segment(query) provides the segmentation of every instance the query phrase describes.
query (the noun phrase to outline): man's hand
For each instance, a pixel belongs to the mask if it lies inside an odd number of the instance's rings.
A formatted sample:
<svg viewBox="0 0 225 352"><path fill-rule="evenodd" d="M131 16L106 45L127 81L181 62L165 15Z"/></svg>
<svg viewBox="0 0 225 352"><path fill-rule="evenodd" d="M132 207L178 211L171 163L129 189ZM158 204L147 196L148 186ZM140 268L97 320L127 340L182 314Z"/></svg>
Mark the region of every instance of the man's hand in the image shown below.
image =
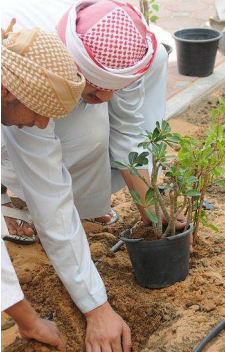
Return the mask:
<svg viewBox="0 0 225 352"><path fill-rule="evenodd" d="M61 337L58 329L55 323L51 321L46 320L39 318L37 318L32 326L26 328L22 327L21 329L19 325L19 327L20 333L22 338L28 339L31 338L43 343L48 344L55 347L60 351L66 351L65 349L65 345Z"/></svg>
<svg viewBox="0 0 225 352"><path fill-rule="evenodd" d="M49 321L39 318L37 314L25 298L14 305L5 310L6 313L14 319L17 324L19 328L20 333L23 338L30 339L34 339L40 342L45 343L51 345L55 347L60 351L65 352L65 345L60 335L58 328L54 322Z"/></svg>
<svg viewBox="0 0 225 352"><path fill-rule="evenodd" d="M86 347L86 352L131 352L131 333L129 328L123 320L112 308L108 302L107 302L99 307L85 314L87 322L87 326L85 343Z"/></svg>

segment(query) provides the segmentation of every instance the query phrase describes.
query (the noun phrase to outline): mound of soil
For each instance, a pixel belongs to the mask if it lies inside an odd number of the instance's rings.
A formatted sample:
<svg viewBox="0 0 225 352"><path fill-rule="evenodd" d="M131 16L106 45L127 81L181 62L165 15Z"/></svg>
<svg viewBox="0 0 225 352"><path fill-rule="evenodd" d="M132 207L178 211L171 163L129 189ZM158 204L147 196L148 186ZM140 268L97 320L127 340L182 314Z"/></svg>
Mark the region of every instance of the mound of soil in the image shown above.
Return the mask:
<svg viewBox="0 0 225 352"><path fill-rule="evenodd" d="M134 274L125 245L116 253L110 252L110 248L118 241L120 232L134 225L140 218L135 206L126 187L112 197L112 207L116 209L120 215L119 221L115 224L107 227L83 221L88 238L93 259L105 283L110 303L129 325L132 331L133 343L133 352L191 352L210 330L225 317L225 248L224 244L225 222L225 190L221 187L213 186L208 189L207 200L213 205L213 209L208 212L208 220L213 223L221 230L217 234L206 228L201 227L196 245L190 259L190 273L186 280L164 289L146 289L137 285ZM10 243L6 243L22 286L24 293L35 309L43 316L53 313L54 319L67 342L67 352L82 352L85 332L85 321L82 315L72 301L54 271L40 243L28 247ZM209 98L203 99L194 107L170 121L174 131L189 133L200 135L206 130L210 120L211 108L215 106L218 98L218 92L214 92ZM55 351L55 349L33 341L22 341L19 337L17 328L5 313L2 313L2 352L42 352ZM223 331L207 345L207 352L225 352L225 331Z"/></svg>

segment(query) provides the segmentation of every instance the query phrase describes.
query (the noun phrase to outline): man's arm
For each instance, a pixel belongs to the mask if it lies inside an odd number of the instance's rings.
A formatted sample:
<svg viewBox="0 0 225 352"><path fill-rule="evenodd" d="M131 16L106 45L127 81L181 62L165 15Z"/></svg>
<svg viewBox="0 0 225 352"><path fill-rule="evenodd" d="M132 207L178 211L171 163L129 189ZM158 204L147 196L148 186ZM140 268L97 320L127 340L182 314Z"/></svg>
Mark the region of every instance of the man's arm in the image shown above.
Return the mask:
<svg viewBox="0 0 225 352"><path fill-rule="evenodd" d="M43 343L51 345L55 347L60 351L65 351L65 345L61 337L57 327L55 323L51 321L49 321L39 318L37 314L25 298L14 305L5 310L8 315L14 319L18 326L22 338L30 339L34 339Z"/></svg>
<svg viewBox="0 0 225 352"><path fill-rule="evenodd" d="M2 160L2 182L14 193L20 196L16 186L21 185L22 190L21 194L24 195L27 205L43 246L58 275L69 292L73 300L81 311L85 313L101 305L106 302L107 298L104 285L96 268L91 258L89 247L86 236L77 211L74 205L72 189L72 181L69 172L64 166L62 160L62 150L60 140L54 135L54 124L53 120L45 130L41 130L34 127L30 128L19 129L16 127L2 127L2 131L10 160L16 172L18 179L16 184L14 179L15 175L10 179L9 161Z"/></svg>
<svg viewBox="0 0 225 352"><path fill-rule="evenodd" d="M113 310L107 301L104 285L91 258L87 239L76 209L73 202L73 198L70 175L62 163L61 147L60 142L54 135L50 125L47 130L24 129L23 131L15 128L3 128L4 139L11 159L16 170L27 204L45 250L57 273L79 309L84 313L87 320L87 343L98 347L102 345L102 335L107 345L115 345L112 350L114 352L121 351L122 347L121 342L128 346L131 338L129 328ZM15 193L12 182L9 188ZM10 181L6 177L4 184ZM106 348L101 352L109 352ZM3 174L4 172L4 161L3 163ZM126 352L131 349L125 349Z"/></svg>
<svg viewBox="0 0 225 352"><path fill-rule="evenodd" d="M110 127L110 150L113 160L126 164L128 160L128 154L132 151L142 152L141 148L138 148L138 144L144 140L141 134L144 130L154 131L156 121L161 121L165 117L166 97L166 77L168 56L165 49L159 43L155 59L151 68L146 73L143 78L124 89L116 92L109 103Z"/></svg>
<svg viewBox="0 0 225 352"><path fill-rule="evenodd" d="M13 318L18 325L22 338L32 338L44 343L46 343L57 347L60 351L64 351L64 344L55 323L41 319L38 316L25 298L21 289L20 285L3 240L1 240L1 309L5 311L9 316ZM1 220L2 238L7 234L7 230L3 216Z"/></svg>

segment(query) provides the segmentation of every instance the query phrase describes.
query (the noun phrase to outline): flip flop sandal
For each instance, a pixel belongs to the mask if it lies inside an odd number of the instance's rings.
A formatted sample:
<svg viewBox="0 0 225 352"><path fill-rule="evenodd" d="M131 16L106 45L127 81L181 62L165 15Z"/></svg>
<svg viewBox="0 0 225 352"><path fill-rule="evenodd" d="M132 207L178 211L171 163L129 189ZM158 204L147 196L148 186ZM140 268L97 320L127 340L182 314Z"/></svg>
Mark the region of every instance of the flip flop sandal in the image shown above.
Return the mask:
<svg viewBox="0 0 225 352"><path fill-rule="evenodd" d="M1 194L1 200L2 206L1 204L1 209L3 216L6 216L14 219L18 219L17 222L18 226L23 226L23 223L26 222L30 224L31 224L31 222L28 217L26 213L26 210L22 210L5 206L4 204L10 203L11 201L7 194ZM2 239L5 240L10 241L15 243L24 244L31 244L36 242L37 240L35 234L31 236L24 235L22 236L16 235L12 235L9 233Z"/></svg>
<svg viewBox="0 0 225 352"><path fill-rule="evenodd" d="M8 241L13 242L18 244L29 245L35 243L36 243L37 240L35 235L33 234L32 236L28 236L24 235L22 236L7 234L3 239L4 241Z"/></svg>
<svg viewBox="0 0 225 352"><path fill-rule="evenodd" d="M110 221L106 223L107 222L101 222L94 219L84 219L87 221L99 224L105 226L111 225L115 223L119 220L119 216L117 212L116 210L115 212L115 210L111 208L110 213L112 216L111 215L111 219Z"/></svg>

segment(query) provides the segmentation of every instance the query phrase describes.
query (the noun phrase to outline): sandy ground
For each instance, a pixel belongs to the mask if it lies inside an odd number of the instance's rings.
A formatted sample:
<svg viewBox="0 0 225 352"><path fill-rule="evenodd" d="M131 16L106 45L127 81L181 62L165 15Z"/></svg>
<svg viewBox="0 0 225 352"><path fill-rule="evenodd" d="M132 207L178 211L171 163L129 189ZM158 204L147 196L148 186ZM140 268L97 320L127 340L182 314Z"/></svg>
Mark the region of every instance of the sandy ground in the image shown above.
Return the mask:
<svg viewBox="0 0 225 352"><path fill-rule="evenodd" d="M120 213L120 220L116 224L106 227L84 221L84 225L89 241L93 259L105 283L110 301L112 305L128 323L132 330L133 342L133 352L191 352L212 328L225 317L225 248L224 244L225 224L225 190L215 186L209 188L207 192L207 199L215 208L208 212L208 219L220 228L220 232L215 233L208 229L200 227L198 240L190 259L190 273L186 280L167 288L155 290L143 288L137 285L125 245L116 253L110 252L110 248L117 242L121 231L133 225L140 218L126 188L112 196L112 206ZM85 329L85 321L60 282L46 256L41 244L25 246L7 243L9 252L26 296L42 317L54 312L54 319L67 342L67 352L82 352ZM220 92L216 91L207 99L203 99L195 106L171 121L173 130L187 133L200 134L207 129L211 109L214 105ZM21 341L18 337L18 329L4 312L2 318L2 352L41 352L54 351L54 348L50 348L33 341ZM207 345L204 351L211 352L225 352L225 331L223 331Z"/></svg>

